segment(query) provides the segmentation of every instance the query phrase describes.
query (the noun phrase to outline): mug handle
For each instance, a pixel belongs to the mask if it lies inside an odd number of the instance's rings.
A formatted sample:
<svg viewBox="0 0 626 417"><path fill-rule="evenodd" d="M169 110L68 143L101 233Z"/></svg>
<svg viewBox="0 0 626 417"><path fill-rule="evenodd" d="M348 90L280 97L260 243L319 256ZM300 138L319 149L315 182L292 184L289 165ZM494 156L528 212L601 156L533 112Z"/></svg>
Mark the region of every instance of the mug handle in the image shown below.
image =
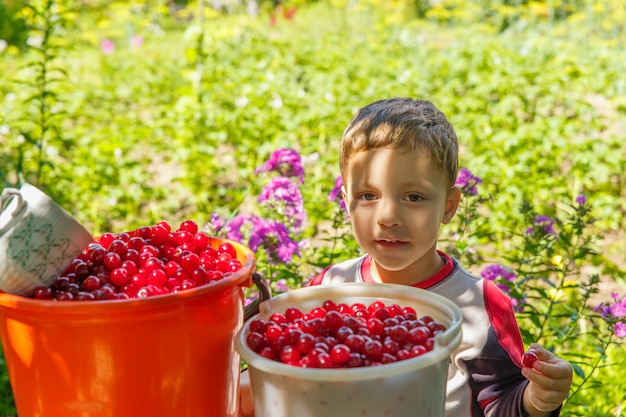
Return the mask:
<svg viewBox="0 0 626 417"><path fill-rule="evenodd" d="M255 315L259 313L259 308L261 303L271 298L271 292L266 283L264 278L261 274L257 272L252 272L252 279L259 292L259 297L249 305L245 307L244 312L244 322L248 320Z"/></svg>
<svg viewBox="0 0 626 417"><path fill-rule="evenodd" d="M8 205L10 200L14 197L17 201L17 206L15 210L11 213L11 218L4 226L0 228L0 236L2 236L12 225L18 218L26 208L27 204L22 197L20 190L13 188L5 188L0 196L0 208L2 213Z"/></svg>

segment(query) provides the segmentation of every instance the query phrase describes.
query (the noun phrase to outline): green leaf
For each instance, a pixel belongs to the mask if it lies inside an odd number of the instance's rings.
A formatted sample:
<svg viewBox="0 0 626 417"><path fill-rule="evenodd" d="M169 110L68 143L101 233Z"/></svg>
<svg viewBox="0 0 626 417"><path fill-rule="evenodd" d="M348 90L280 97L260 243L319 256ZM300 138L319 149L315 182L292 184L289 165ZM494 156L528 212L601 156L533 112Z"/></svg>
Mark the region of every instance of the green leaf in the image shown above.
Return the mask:
<svg viewBox="0 0 626 417"><path fill-rule="evenodd" d="M575 363L571 363L572 367L576 375L584 379L585 377L585 373L583 369L578 365Z"/></svg>

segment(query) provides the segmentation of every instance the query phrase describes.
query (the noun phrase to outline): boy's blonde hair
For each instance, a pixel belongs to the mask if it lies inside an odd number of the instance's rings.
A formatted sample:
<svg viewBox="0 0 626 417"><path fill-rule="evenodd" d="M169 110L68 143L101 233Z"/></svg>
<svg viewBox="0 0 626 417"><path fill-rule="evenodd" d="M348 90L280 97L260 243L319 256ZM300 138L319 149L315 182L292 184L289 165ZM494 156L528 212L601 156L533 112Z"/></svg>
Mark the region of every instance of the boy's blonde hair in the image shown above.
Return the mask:
<svg viewBox="0 0 626 417"><path fill-rule="evenodd" d="M433 161L437 169L446 175L451 189L454 185L458 174L458 140L452 125L441 111L429 101L406 98L392 98L376 101L360 109L352 119L343 134L340 155L340 169L344 180L348 163L352 156L358 152L379 148L406 148L426 153Z"/></svg>

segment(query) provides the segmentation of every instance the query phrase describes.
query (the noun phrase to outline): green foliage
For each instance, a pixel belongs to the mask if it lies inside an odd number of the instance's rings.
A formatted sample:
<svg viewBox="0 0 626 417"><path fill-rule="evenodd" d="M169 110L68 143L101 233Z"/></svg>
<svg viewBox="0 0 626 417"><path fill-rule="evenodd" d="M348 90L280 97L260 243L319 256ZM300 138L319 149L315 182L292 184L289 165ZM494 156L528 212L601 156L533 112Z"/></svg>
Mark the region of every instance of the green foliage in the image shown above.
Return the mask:
<svg viewBox="0 0 626 417"><path fill-rule="evenodd" d="M54 168L53 159L49 156L51 152L55 153L69 145L62 137L60 123L64 114L59 94L60 86L66 79L66 72L59 63L59 53L67 46L61 42L63 18L62 12L58 12L53 0L45 0L41 4L31 3L24 5L23 14L28 16L29 38L29 45L33 55L20 69L22 76L15 81L20 87L21 108L8 120L18 129L18 140L9 143L11 153L15 152L16 158L12 162L10 170L2 172L5 185L12 178L17 183L28 181L35 183L46 183L46 177Z"/></svg>
<svg viewBox="0 0 626 417"><path fill-rule="evenodd" d="M5 47L12 45L19 47L25 47L27 31L25 21L18 14L22 6L18 1L8 1L0 4L0 40L4 40L7 44Z"/></svg>
<svg viewBox="0 0 626 417"><path fill-rule="evenodd" d="M460 2L376 1L284 2L299 7L293 19L277 13L272 24L267 1L254 17L241 8L219 13L206 5L200 17L197 2L172 14L165 1L63 2L29 1L12 19L25 24L24 42L32 45L23 52L0 48L0 180L5 187L28 181L42 187L96 234L130 229L164 220L176 224L184 217L208 224L213 212L227 218L246 211L273 218L276 212L259 210L255 201L268 180L254 172L275 149L290 147L301 153L307 179L300 187L308 222L291 238L309 242L287 267L271 264L265 252L258 251L259 267L273 282L295 287L325 265L354 256L359 251L347 231L345 215L327 198L338 172L338 145L341 134L356 107L386 96L408 96L429 98L450 117L462 144L461 164L483 180L480 196L465 199L455 223L444 229L442 244L465 264L477 270L488 263L503 263L520 279L510 288L519 301L530 300L520 315L525 342L540 340L576 364L575 388L563 415L615 416L622 412L624 378L616 364L626 359L609 336L612 326L589 309L597 278L623 280L626 273L610 253L623 254L626 205L625 114L624 5L618 0ZM538 213L555 219L556 237L525 234ZM0 415L12 415L6 376L0 382ZM585 193L594 213L581 213L574 198ZM592 415L582 406L593 403ZM612 245L607 236L622 238Z"/></svg>
<svg viewBox="0 0 626 417"><path fill-rule="evenodd" d="M537 212L531 204L524 202L520 208L518 226L513 228L506 246L500 247L497 253L479 244L456 254L462 263L480 267L485 278L495 278L489 273L484 273L495 263L498 272L495 280L512 298L516 307L516 313L525 344L540 343L571 363L575 372L574 382L564 409L571 415L588 416L588 405L581 395L585 390L599 389L603 380L602 373L615 364L608 359L609 352L620 352L624 347L623 337L616 337L616 322L625 319L621 316L617 318L597 307L597 303L592 301L599 291L600 279L598 273L588 269L597 253L597 223L592 206L582 194L571 204L558 204L558 209L550 216ZM463 236L477 236L489 229L479 215L483 204L492 205L493 201L480 196L466 194L459 212L459 233L453 228L455 239L449 245L449 252L454 253L460 242L476 242ZM491 266L475 260L487 259ZM507 272L501 272L502 264Z"/></svg>

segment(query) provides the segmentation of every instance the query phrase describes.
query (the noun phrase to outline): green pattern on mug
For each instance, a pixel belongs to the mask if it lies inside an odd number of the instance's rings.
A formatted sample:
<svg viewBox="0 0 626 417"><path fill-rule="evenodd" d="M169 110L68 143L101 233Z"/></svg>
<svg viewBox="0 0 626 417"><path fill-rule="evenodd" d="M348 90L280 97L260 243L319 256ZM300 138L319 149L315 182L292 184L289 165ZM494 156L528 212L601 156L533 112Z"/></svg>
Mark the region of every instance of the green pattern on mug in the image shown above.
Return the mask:
<svg viewBox="0 0 626 417"><path fill-rule="evenodd" d="M26 217L27 227L12 234L9 239L7 255L9 259L20 265L23 270L33 274L40 278L42 282L48 283L55 279L58 271L63 267L63 265L72 254L70 250L70 241L68 238L55 236L52 224L37 222L31 212ZM51 275L45 276L46 272Z"/></svg>

